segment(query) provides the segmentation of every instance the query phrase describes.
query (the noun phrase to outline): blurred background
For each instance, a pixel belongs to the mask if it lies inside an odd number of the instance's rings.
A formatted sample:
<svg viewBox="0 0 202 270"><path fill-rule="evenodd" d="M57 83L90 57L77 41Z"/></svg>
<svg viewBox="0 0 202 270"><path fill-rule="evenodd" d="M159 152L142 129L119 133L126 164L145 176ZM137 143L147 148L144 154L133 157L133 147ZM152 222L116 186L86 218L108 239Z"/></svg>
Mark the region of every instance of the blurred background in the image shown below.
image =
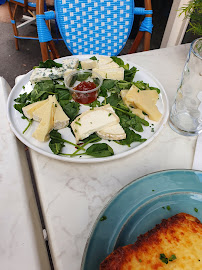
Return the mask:
<svg viewBox="0 0 202 270"><path fill-rule="evenodd" d="M4 77L12 88L14 85L15 78L19 75L27 73L29 71L42 60L39 42L36 40L19 40L19 51L16 50L14 40L12 26L11 22L2 22L0 13L0 72L0 76ZM160 0L152 0L153 18L153 31L151 41L151 50L160 48L161 43L164 32L169 15L173 0L168 0L164 1ZM120 55L127 54L133 42L139 28L140 16L135 16L134 22L132 30L129 38L126 45L120 54ZM24 35L33 36L37 36L37 31L35 23L25 26L19 30L19 34L21 30ZM61 57L66 56L71 54L66 47L63 41L57 41L56 44L57 49ZM190 32L186 32L182 44L191 42L198 37ZM54 38L60 37L59 33L57 29L53 20L51 24L51 30ZM143 7L144 1L142 0L136 0L135 2L137 7ZM142 51L141 45L138 51Z"/></svg>

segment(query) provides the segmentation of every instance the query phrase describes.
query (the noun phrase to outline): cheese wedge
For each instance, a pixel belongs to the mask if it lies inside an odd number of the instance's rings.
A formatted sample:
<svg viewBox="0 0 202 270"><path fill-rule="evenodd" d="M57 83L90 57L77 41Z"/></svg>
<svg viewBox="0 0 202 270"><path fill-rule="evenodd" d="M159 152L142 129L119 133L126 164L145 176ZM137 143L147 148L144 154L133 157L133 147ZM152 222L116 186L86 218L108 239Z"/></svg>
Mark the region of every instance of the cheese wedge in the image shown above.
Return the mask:
<svg viewBox="0 0 202 270"><path fill-rule="evenodd" d="M146 113L147 113L149 118L154 121L159 121L162 115L159 111L156 105L156 103L158 99L158 93L154 90L145 90L141 91L134 85L133 84L126 95L126 97L127 101L133 104L140 109Z"/></svg>
<svg viewBox="0 0 202 270"><path fill-rule="evenodd" d="M107 73L105 69L103 69L93 68L92 73L92 76L95 77L97 76L93 74L93 72L95 72L99 74L103 79L106 79L107 77Z"/></svg>
<svg viewBox="0 0 202 270"><path fill-rule="evenodd" d="M66 78L66 76L67 78L69 74L77 70L75 69L66 69L64 73L64 81Z"/></svg>
<svg viewBox="0 0 202 270"><path fill-rule="evenodd" d="M26 106L22 108L22 110L24 114L28 119L32 119L33 117L33 112L44 105L45 104L46 104L48 100L42 100L44 101L39 101Z"/></svg>
<svg viewBox="0 0 202 270"><path fill-rule="evenodd" d="M76 69L78 67L79 63L79 59L77 58L73 58L75 57L71 58L70 58L63 60L62 65L64 70L71 69Z"/></svg>
<svg viewBox="0 0 202 270"><path fill-rule="evenodd" d="M49 134L52 129L53 129L54 121L55 106L54 106L53 102L49 102L51 101L47 102L47 106L45 111L44 112L42 116L42 118L37 128L33 134L32 135L35 139L41 142L47 141L49 138ZM45 103L44 107L46 105Z"/></svg>
<svg viewBox="0 0 202 270"><path fill-rule="evenodd" d="M120 93L124 103L131 111L133 113L139 117L143 119L145 118L144 114L143 114L142 110L139 109L133 104L126 99L126 94L127 94L129 90L121 90L121 92Z"/></svg>
<svg viewBox="0 0 202 270"><path fill-rule="evenodd" d="M84 60L80 62L82 67L82 69L88 69L86 70L91 69L98 67L97 66L97 60L87 59L89 60Z"/></svg>
<svg viewBox="0 0 202 270"><path fill-rule="evenodd" d="M98 65L105 65L111 63L113 61L111 57L107 56L105 56L101 55L99 59Z"/></svg>
<svg viewBox="0 0 202 270"><path fill-rule="evenodd" d="M96 132L96 133L100 138L108 140L121 140L126 138L126 134L124 130L120 124L118 123L112 126L108 126ZM115 113L114 109L110 106L111 107L108 107L111 112Z"/></svg>
<svg viewBox="0 0 202 270"><path fill-rule="evenodd" d="M116 124L112 126L106 127L96 132L99 137L103 139L110 140L121 140L126 138L126 134L124 130L120 124L118 124L120 123Z"/></svg>
<svg viewBox="0 0 202 270"><path fill-rule="evenodd" d="M111 106L109 104L104 106L90 110L87 111L78 116L71 124L72 129L75 135L76 141L82 140L86 138L93 133L102 129L106 127L107 126L111 126L115 124L119 123L119 118L115 113L110 110Z"/></svg>
<svg viewBox="0 0 202 270"><path fill-rule="evenodd" d="M99 69L103 69L103 68L107 69L112 68L119 68L119 65L113 61L107 64L104 64L101 62L102 63L98 62L98 65L97 65Z"/></svg>
<svg viewBox="0 0 202 270"><path fill-rule="evenodd" d="M69 118L64 112L62 108L58 102L54 94L52 97L52 102L53 102L55 107L54 120L54 124L53 128L59 130L57 129L61 129L65 127L69 124Z"/></svg>
<svg viewBox="0 0 202 270"><path fill-rule="evenodd" d="M44 112L48 109L50 105L49 104L49 100L50 102L49 98L45 101L47 101L44 105L40 107L33 112L33 120L40 122L43 116Z"/></svg>

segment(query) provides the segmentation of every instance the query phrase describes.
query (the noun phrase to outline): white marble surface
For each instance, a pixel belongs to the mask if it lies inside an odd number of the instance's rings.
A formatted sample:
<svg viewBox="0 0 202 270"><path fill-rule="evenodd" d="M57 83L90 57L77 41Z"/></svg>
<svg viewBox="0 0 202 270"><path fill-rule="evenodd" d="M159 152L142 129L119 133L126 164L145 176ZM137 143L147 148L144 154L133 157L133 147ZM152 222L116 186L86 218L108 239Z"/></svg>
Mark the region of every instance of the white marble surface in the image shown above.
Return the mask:
<svg viewBox="0 0 202 270"><path fill-rule="evenodd" d="M49 270L50 268L48 257L42 233L42 229L39 217L34 194L31 183L30 175L24 149L24 145L19 142L11 131L8 124L6 113L7 106L6 105L7 97L10 87L2 77L0 77L0 159L0 240L0 269L5 270L12 270L16 269L25 270Z"/></svg>
<svg viewBox="0 0 202 270"><path fill-rule="evenodd" d="M57 161L53 159L48 158L30 150L33 166L46 224L55 269L60 270L65 270L67 269L76 270L80 269L81 260L86 241L96 217L107 202L119 189L133 180L146 174L162 170L171 169L191 169L192 165L196 140L196 137L184 137L177 134L166 124L159 136L150 144L141 150L127 157L117 160L105 163L91 164L80 164ZM131 61L151 72L163 85L168 95L169 101L172 102L174 98L188 51L190 45L182 45L180 46L123 56L124 60Z"/></svg>

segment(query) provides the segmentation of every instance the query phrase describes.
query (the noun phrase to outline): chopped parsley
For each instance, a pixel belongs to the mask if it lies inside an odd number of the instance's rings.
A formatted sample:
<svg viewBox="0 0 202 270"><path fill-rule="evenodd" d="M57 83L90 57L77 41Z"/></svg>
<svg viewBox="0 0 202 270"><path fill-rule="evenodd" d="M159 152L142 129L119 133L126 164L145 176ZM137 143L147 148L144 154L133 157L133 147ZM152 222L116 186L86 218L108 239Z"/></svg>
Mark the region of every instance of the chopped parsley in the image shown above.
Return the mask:
<svg viewBox="0 0 202 270"><path fill-rule="evenodd" d="M107 217L106 216L102 216L100 219L100 221L103 221L107 219Z"/></svg>
<svg viewBox="0 0 202 270"><path fill-rule="evenodd" d="M154 191L156 190L151 190Z"/></svg>
<svg viewBox="0 0 202 270"><path fill-rule="evenodd" d="M25 89L25 86L23 84L22 88Z"/></svg>
<svg viewBox="0 0 202 270"><path fill-rule="evenodd" d="M176 256L174 254L172 255L167 259L170 261L172 261L176 259Z"/></svg>
<svg viewBox="0 0 202 270"><path fill-rule="evenodd" d="M171 207L169 205L165 208L169 211L171 210Z"/></svg>
<svg viewBox="0 0 202 270"><path fill-rule="evenodd" d="M163 263L168 264L169 261L173 261L173 260L177 259L175 255L174 254L169 257L168 259L164 253L159 255L161 256L159 258Z"/></svg>
<svg viewBox="0 0 202 270"><path fill-rule="evenodd" d="M75 124L82 126L81 125L81 123L80 123L76 121L75 120Z"/></svg>
<svg viewBox="0 0 202 270"><path fill-rule="evenodd" d="M55 104L55 107L57 107L57 104Z"/></svg>
<svg viewBox="0 0 202 270"><path fill-rule="evenodd" d="M112 114L113 113L109 113L108 116L111 116Z"/></svg>
<svg viewBox="0 0 202 270"><path fill-rule="evenodd" d="M154 128L151 128L151 132L154 132Z"/></svg>
<svg viewBox="0 0 202 270"><path fill-rule="evenodd" d="M139 262L142 262L141 258L140 260L139 258Z"/></svg>
<svg viewBox="0 0 202 270"><path fill-rule="evenodd" d="M198 209L196 208L193 209L195 210L193 211L198 212Z"/></svg>

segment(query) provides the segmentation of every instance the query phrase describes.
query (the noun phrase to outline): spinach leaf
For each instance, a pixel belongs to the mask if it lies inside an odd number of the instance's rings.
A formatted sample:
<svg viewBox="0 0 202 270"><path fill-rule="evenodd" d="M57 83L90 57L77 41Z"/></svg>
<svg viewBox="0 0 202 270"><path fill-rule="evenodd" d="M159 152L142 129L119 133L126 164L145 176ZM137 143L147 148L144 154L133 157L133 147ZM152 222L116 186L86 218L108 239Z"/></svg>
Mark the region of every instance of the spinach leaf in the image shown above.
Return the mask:
<svg viewBox="0 0 202 270"><path fill-rule="evenodd" d="M82 68L80 60L77 68L78 69L82 69Z"/></svg>
<svg viewBox="0 0 202 270"><path fill-rule="evenodd" d="M96 133L94 133L92 134L85 139L81 141L84 142L85 146L86 145L89 143L94 142L98 142L102 140L99 136L98 137Z"/></svg>
<svg viewBox="0 0 202 270"><path fill-rule="evenodd" d="M98 59L94 56L93 56L89 59L93 60L97 60Z"/></svg>
<svg viewBox="0 0 202 270"><path fill-rule="evenodd" d="M71 81L69 85L71 88L77 80L78 74L74 74L71 79Z"/></svg>
<svg viewBox="0 0 202 270"><path fill-rule="evenodd" d="M100 107L101 105L99 100L96 100L92 102L93 103L88 104L91 108Z"/></svg>
<svg viewBox="0 0 202 270"><path fill-rule="evenodd" d="M50 94L54 94L55 90L55 86L53 81L52 80L48 80L46 81L40 82L36 83L36 84L30 94L31 102L31 103L36 102L40 100L44 100L47 99Z"/></svg>
<svg viewBox="0 0 202 270"><path fill-rule="evenodd" d="M137 68L135 67L130 68L132 69L125 69L124 72L124 80L130 82L132 82L137 71Z"/></svg>
<svg viewBox="0 0 202 270"><path fill-rule="evenodd" d="M122 102L122 100L120 96L116 93L112 94L111 96L107 97L106 102L107 100L107 104L108 103L112 106L117 107L120 102Z"/></svg>
<svg viewBox="0 0 202 270"><path fill-rule="evenodd" d="M41 68L47 68L58 67L62 67L62 64L56 63L55 61L51 60L47 60L44 62L40 61L42 62L40 62L38 67Z"/></svg>
<svg viewBox="0 0 202 270"><path fill-rule="evenodd" d="M112 58L115 63L116 63L121 67L122 67L127 70L129 69L129 64L127 64L125 65L123 60L121 58L114 56L110 57Z"/></svg>
<svg viewBox="0 0 202 270"><path fill-rule="evenodd" d="M49 146L52 152L57 155L61 153L62 149L65 145L64 146L64 142L60 133L56 130L52 130L49 135L50 135L50 139L51 139L49 143Z"/></svg>
<svg viewBox="0 0 202 270"><path fill-rule="evenodd" d="M61 153L63 147L65 146L64 143L60 142L54 142L52 139L49 143L49 146L52 152L57 155Z"/></svg>
<svg viewBox="0 0 202 270"><path fill-rule="evenodd" d="M19 97L14 100L15 102L20 103L25 103L29 100L30 94L29 94L25 92L25 93L19 95Z"/></svg>
<svg viewBox="0 0 202 270"><path fill-rule="evenodd" d="M79 111L80 105L80 104L73 101L65 100L60 100L60 104L62 107L65 113L67 114L71 121L76 117Z"/></svg>
<svg viewBox="0 0 202 270"><path fill-rule="evenodd" d="M156 87L150 87L148 83L144 83L143 81L136 81L138 82L133 82L133 83L138 89L143 90L156 90L158 94L160 93L160 89Z"/></svg>
<svg viewBox="0 0 202 270"><path fill-rule="evenodd" d="M125 130L126 134L126 139L118 141L117 143L118 143L122 145L128 145L130 148L131 143L136 142L142 142L146 141L146 139L142 139L141 135L140 135L136 133L132 130L128 128L123 129Z"/></svg>
<svg viewBox="0 0 202 270"><path fill-rule="evenodd" d="M104 79L103 82L102 86L100 88L99 96L107 97L107 91L114 87L115 85L115 81L110 79Z"/></svg>
<svg viewBox="0 0 202 270"><path fill-rule="evenodd" d="M85 153L87 155L88 155L98 158L102 157L106 157L114 155L114 151L113 150L108 144L104 143L97 143L99 144L94 144L89 147L89 149L88 147Z"/></svg>
<svg viewBox="0 0 202 270"><path fill-rule="evenodd" d="M77 76L77 80L80 81L84 81L93 73L89 72L84 72L82 73L78 73Z"/></svg>
<svg viewBox="0 0 202 270"><path fill-rule="evenodd" d="M14 108L18 111L23 114L22 108L26 106L27 105L29 104L21 103L19 104L14 104Z"/></svg>
<svg viewBox="0 0 202 270"><path fill-rule="evenodd" d="M132 83L127 81L121 80L122 81L118 81L117 84L120 90L125 89L129 89L131 87Z"/></svg>
<svg viewBox="0 0 202 270"><path fill-rule="evenodd" d="M67 143L72 145L76 147L76 148L83 149L83 147L81 147L67 140L63 139L60 133L56 130L52 130L49 134L50 135L50 139L51 139L49 143L49 146L53 153L57 155L60 154L62 149L65 145L64 143Z"/></svg>

